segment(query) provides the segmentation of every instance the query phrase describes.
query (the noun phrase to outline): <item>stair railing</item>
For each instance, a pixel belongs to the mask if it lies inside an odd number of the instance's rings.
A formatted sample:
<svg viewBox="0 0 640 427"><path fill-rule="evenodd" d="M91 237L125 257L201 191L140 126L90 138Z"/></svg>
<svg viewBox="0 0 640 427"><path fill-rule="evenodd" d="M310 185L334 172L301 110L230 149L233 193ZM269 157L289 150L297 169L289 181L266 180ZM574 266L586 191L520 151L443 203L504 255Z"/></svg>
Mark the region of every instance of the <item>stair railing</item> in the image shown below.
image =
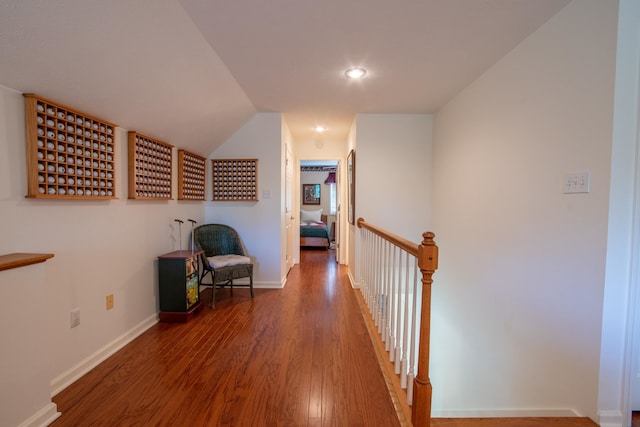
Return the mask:
<svg viewBox="0 0 640 427"><path fill-rule="evenodd" d="M429 374L431 291L432 277L438 265L438 248L433 239L435 235L430 232L422 233L422 243L417 244L390 233L359 218L357 224L361 234L360 268L361 276L360 290L392 364L394 369L393 374L399 377L400 386L406 393L406 404L411 405L411 419L413 426L430 426L432 390Z"/></svg>

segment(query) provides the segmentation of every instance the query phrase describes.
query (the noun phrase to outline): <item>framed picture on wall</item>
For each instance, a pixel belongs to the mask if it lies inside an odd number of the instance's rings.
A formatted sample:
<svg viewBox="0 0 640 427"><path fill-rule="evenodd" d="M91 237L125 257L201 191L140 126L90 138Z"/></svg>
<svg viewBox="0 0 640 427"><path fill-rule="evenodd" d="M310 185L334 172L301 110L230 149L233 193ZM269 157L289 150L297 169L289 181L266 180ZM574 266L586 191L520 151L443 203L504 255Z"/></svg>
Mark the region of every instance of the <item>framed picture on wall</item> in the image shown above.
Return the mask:
<svg viewBox="0 0 640 427"><path fill-rule="evenodd" d="M348 220L350 224L355 224L355 151L351 150L347 158L347 175L348 183L347 181L348 201Z"/></svg>
<svg viewBox="0 0 640 427"><path fill-rule="evenodd" d="M308 205L321 205L321 188L320 184L302 184L302 196L303 204Z"/></svg>

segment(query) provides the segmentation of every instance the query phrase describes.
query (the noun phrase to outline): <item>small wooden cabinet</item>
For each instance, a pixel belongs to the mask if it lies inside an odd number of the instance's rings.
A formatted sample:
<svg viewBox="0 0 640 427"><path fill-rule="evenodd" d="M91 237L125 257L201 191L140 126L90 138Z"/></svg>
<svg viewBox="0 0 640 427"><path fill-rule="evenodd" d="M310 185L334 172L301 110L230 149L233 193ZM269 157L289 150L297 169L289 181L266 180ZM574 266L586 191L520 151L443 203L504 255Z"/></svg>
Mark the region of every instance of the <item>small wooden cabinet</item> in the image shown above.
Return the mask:
<svg viewBox="0 0 640 427"><path fill-rule="evenodd" d="M203 251L179 250L159 256L158 268L159 278L159 294L160 310L159 317L160 321L173 322L185 322L200 309L201 303L199 296L199 281L198 256Z"/></svg>

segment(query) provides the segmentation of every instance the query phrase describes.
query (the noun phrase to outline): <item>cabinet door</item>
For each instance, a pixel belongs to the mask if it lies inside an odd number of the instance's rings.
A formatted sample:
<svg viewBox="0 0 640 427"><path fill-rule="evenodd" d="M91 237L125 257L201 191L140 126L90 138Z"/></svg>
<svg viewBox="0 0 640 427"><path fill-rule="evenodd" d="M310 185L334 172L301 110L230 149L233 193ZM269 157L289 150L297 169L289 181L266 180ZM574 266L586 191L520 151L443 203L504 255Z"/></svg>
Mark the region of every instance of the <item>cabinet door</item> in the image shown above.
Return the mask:
<svg viewBox="0 0 640 427"><path fill-rule="evenodd" d="M184 312L187 310L186 297L186 286L185 263L185 259L159 259L159 287L160 311L169 312Z"/></svg>
<svg viewBox="0 0 640 427"><path fill-rule="evenodd" d="M198 254L193 256L171 258L160 258L158 266L159 278L159 302L161 312L187 312L191 307L199 302L199 278L197 258Z"/></svg>
<svg viewBox="0 0 640 427"><path fill-rule="evenodd" d="M199 280L197 270L192 274L187 276L186 289L186 299L187 309L188 309L199 301Z"/></svg>

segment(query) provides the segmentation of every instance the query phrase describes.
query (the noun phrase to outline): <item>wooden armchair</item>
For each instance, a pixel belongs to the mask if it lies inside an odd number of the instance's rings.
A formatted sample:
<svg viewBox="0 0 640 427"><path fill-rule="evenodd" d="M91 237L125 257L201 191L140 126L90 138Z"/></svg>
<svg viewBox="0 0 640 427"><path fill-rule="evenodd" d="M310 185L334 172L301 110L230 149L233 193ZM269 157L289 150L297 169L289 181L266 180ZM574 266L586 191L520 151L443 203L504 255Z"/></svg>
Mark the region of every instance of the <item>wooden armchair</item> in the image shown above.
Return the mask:
<svg viewBox="0 0 640 427"><path fill-rule="evenodd" d="M234 279L249 278L249 284L236 284L235 286L250 287L251 298L254 298L253 285L253 265L250 258L246 254L237 231L230 226L219 224L206 224L194 228L194 241L197 247L205 252L200 256L203 267L200 279L200 283L210 273L213 287L212 306L215 307L215 293L216 287L230 286L233 291Z"/></svg>

